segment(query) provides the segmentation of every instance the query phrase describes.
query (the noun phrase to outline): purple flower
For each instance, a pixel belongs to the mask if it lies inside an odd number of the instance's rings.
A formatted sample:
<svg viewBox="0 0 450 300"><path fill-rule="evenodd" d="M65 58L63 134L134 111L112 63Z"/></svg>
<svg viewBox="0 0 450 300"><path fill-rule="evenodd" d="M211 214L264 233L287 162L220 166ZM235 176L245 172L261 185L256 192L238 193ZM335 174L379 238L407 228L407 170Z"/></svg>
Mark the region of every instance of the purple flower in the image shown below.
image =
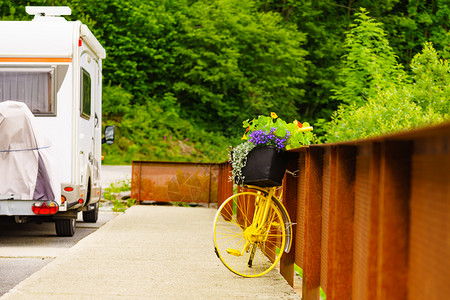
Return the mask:
<svg viewBox="0 0 450 300"><path fill-rule="evenodd" d="M254 131L249 134L250 139L248 140L251 142L256 146L273 146L279 151L281 151L285 149L287 142L291 136L290 132L286 130L286 135L283 137L279 137L275 135L276 128L272 127L269 132L264 131L264 129Z"/></svg>

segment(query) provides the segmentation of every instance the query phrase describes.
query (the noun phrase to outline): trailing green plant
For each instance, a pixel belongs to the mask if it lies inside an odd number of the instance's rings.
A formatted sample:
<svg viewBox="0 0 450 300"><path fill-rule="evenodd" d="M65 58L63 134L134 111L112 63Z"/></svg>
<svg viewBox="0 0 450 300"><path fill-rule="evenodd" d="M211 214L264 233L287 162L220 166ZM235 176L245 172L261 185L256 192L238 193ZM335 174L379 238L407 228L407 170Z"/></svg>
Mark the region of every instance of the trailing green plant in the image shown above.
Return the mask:
<svg viewBox="0 0 450 300"><path fill-rule="evenodd" d="M246 141L233 148L229 155L229 160L231 164L232 168L232 173L230 177L230 181L236 180L238 182L243 182L242 168L244 168L246 164L247 158L248 155L255 146L252 142Z"/></svg>

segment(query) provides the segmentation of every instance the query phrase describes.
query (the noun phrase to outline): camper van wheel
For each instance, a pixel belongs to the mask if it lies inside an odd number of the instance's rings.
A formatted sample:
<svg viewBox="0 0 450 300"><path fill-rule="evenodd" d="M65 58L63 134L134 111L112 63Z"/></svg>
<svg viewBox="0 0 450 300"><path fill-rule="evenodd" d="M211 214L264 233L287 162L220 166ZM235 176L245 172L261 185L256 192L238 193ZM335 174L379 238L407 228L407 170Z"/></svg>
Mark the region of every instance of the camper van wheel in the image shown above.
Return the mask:
<svg viewBox="0 0 450 300"><path fill-rule="evenodd" d="M94 204L94 209L92 209L88 211L83 211L82 216L83 214L83 221L85 222L92 223L96 223L98 219L99 208L99 204L97 203Z"/></svg>
<svg viewBox="0 0 450 300"><path fill-rule="evenodd" d="M55 219L55 224L57 236L61 236L70 237L74 235L76 227L76 219Z"/></svg>

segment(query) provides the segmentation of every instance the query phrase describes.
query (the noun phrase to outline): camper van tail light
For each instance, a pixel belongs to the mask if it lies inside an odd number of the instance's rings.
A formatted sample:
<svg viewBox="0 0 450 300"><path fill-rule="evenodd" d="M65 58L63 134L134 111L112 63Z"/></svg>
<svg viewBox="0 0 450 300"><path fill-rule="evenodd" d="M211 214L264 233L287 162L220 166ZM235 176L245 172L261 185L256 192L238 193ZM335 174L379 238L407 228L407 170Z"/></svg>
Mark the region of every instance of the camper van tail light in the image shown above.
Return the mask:
<svg viewBox="0 0 450 300"><path fill-rule="evenodd" d="M66 187L65 186L64 191L68 192L72 192L74 190L73 187Z"/></svg>
<svg viewBox="0 0 450 300"><path fill-rule="evenodd" d="M46 201L42 202L35 202L32 206L32 210L35 214L40 215L44 215L55 214L58 210L58 206L56 202L50 201Z"/></svg>
<svg viewBox="0 0 450 300"><path fill-rule="evenodd" d="M66 197L65 196L61 196L61 204L65 203L66 201Z"/></svg>
<svg viewBox="0 0 450 300"><path fill-rule="evenodd" d="M84 201L81 197L78 201L78 203L82 204Z"/></svg>
<svg viewBox="0 0 450 300"><path fill-rule="evenodd" d="M78 46L81 47L82 45L82 40L83 39L79 38Z"/></svg>

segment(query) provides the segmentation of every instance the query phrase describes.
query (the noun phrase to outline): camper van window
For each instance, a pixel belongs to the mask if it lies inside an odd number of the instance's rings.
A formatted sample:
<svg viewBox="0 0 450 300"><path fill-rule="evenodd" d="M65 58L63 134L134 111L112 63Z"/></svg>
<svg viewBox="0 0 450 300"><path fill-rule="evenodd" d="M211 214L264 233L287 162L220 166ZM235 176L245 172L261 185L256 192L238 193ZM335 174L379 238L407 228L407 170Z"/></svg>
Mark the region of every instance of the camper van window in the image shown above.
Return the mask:
<svg viewBox="0 0 450 300"><path fill-rule="evenodd" d="M12 68L4 68L0 67L0 102L10 100L24 102L35 115L55 115L54 90L55 70L53 67L45 68L24 68L20 67Z"/></svg>
<svg viewBox="0 0 450 300"><path fill-rule="evenodd" d="M85 118L89 119L91 114L91 79L89 74L86 70L82 69L81 76L81 116Z"/></svg>

